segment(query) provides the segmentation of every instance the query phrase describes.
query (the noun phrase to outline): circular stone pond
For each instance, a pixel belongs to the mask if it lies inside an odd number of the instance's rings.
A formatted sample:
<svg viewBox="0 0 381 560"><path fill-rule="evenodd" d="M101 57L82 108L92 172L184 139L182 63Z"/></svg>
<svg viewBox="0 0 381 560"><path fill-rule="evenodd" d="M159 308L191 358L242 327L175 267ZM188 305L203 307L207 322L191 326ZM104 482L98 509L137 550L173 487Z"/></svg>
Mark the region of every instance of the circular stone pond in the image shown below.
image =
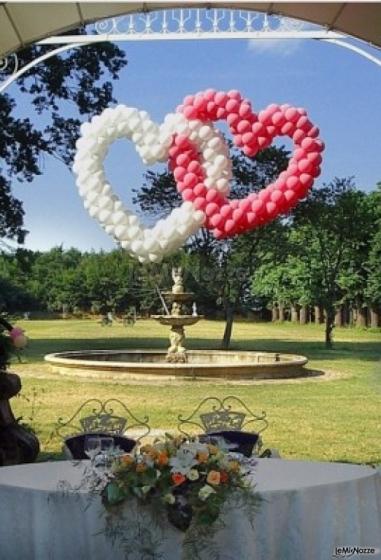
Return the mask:
<svg viewBox="0 0 381 560"><path fill-rule="evenodd" d="M180 378L197 378L254 379L273 379L299 377L309 375L303 367L308 360L305 356L276 353L241 351L193 350L187 351L188 363L166 363L166 350L151 350L137 349L135 350L103 350L69 351L46 355L45 359L58 373L75 376L108 377L130 379L162 380Z"/></svg>

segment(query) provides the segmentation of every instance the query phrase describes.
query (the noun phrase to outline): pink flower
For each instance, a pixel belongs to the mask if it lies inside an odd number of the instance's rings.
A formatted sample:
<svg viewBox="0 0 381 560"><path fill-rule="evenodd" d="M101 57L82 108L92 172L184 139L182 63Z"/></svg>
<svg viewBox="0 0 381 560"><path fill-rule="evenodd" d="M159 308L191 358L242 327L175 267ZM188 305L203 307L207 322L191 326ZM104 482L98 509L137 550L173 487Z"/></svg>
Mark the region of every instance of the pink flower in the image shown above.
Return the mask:
<svg viewBox="0 0 381 560"><path fill-rule="evenodd" d="M27 344L27 338L24 334L24 332L21 328L15 327L9 333L15 347L19 349L24 348Z"/></svg>

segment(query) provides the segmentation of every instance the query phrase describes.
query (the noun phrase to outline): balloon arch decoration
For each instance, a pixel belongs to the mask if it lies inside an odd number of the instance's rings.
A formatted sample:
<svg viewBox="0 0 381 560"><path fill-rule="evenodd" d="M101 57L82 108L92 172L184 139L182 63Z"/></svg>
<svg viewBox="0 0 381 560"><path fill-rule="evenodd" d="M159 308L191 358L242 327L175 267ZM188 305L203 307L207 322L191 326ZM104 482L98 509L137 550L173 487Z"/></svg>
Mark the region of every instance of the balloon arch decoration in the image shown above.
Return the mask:
<svg viewBox="0 0 381 560"><path fill-rule="evenodd" d="M265 224L293 208L308 192L319 173L324 144L319 138L319 130L309 119L305 109L284 105L273 104L257 113L253 109L250 101L235 90L226 92L210 89L186 97L173 114L168 114L160 125L153 122L146 111L122 105L107 109L82 126L74 166L79 190L89 214L125 249L141 262L160 262L163 257L181 247L187 238L201 227L209 228L217 239L221 239L244 233ZM43 54L22 68L17 69L17 54L0 62L0 71L13 61L14 71L0 86L0 94L23 74L38 63L72 48L76 48L98 41L111 40L116 41L229 38L264 39L313 39L336 44L354 51L380 66L381 60L349 41L346 36L313 26L305 30L303 22L249 11L194 8L165 10L159 12L138 14L97 22L90 35L52 37L41 41L37 45L62 45ZM148 165L167 160L184 203L164 220L160 220L151 228L145 228L113 191L105 176L103 161L112 142L121 137L133 142L143 162ZM293 152L287 168L274 182L258 193L252 193L242 200L229 199L229 185L232 175L228 146L214 123L219 120L226 121L234 143L247 156L254 156L279 136L287 136L293 141Z"/></svg>
<svg viewBox="0 0 381 560"><path fill-rule="evenodd" d="M186 97L175 113L167 115L161 125L154 123L146 112L122 105L104 110L102 114L82 125L73 169L77 176L77 184L87 210L122 247L141 262L158 262L166 255L179 248L189 236L197 232L200 226L210 229L218 239L244 233L265 224L294 207L300 199L304 198L319 174L324 144L319 138L319 129L309 120L305 109L273 104L258 113L254 112L250 102L235 90L226 92L209 89ZM135 143L136 149L145 164L168 161L184 202L164 220L159 220L152 229L145 228L113 191L105 176L103 161L111 142L119 138L126 138ZM226 120L235 143L247 156L254 156L262 149L268 147L276 136L287 136L293 140L294 150L287 168L274 182L258 193L252 193L242 200L229 200L229 184L232 174L228 148L222 135L212 124L218 120Z"/></svg>

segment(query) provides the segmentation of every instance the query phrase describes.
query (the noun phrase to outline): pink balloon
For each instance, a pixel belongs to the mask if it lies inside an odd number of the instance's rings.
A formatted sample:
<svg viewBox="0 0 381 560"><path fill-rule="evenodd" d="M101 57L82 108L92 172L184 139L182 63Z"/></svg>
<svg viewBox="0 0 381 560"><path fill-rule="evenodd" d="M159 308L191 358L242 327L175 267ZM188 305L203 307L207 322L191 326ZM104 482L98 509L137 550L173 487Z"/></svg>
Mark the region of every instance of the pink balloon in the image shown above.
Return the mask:
<svg viewBox="0 0 381 560"><path fill-rule="evenodd" d="M182 196L185 201L193 201L195 197L193 190L191 188L187 188L182 192Z"/></svg>
<svg viewBox="0 0 381 560"><path fill-rule="evenodd" d="M228 114L226 119L227 123L230 127L232 127L236 126L240 119L239 115L236 113L232 113Z"/></svg>
<svg viewBox="0 0 381 560"><path fill-rule="evenodd" d="M193 190L196 196L200 196L201 195L206 194L207 189L206 188L203 183L198 183L194 188Z"/></svg>
<svg viewBox="0 0 381 560"><path fill-rule="evenodd" d="M304 173L302 173L299 178L300 182L304 187L309 188L311 187L313 183L313 179L312 175Z"/></svg>
<svg viewBox="0 0 381 560"><path fill-rule="evenodd" d="M227 220L226 220L224 228L225 232L228 233L228 234L233 232L236 226L235 220L229 219Z"/></svg>
<svg viewBox="0 0 381 560"><path fill-rule="evenodd" d="M279 190L274 190L271 195L270 197L271 201L277 204L280 204L283 199L283 193Z"/></svg>
<svg viewBox="0 0 381 560"><path fill-rule="evenodd" d="M298 198L296 191L292 190L287 190L284 192L284 196L285 198L289 203L297 200Z"/></svg>
<svg viewBox="0 0 381 560"><path fill-rule="evenodd" d="M193 104L196 109L201 110L205 109L207 105L208 101L206 100L204 96L198 95L197 95L194 100Z"/></svg>
<svg viewBox="0 0 381 560"><path fill-rule="evenodd" d="M176 161L177 166L187 168L187 167L190 162L191 161L189 156L186 154L182 153L177 156Z"/></svg>
<svg viewBox="0 0 381 560"><path fill-rule="evenodd" d="M197 113L197 109L193 106L188 105L190 106L184 106L184 114L187 119L192 120L196 118Z"/></svg>
<svg viewBox="0 0 381 560"><path fill-rule="evenodd" d="M200 173L202 169L202 168L199 162L194 160L192 161L191 161L187 167L187 171L190 173Z"/></svg>
<svg viewBox="0 0 381 560"><path fill-rule="evenodd" d="M311 171L313 166L311 162L307 159L303 159L298 162L298 168L301 173L307 173Z"/></svg>
<svg viewBox="0 0 381 560"><path fill-rule="evenodd" d="M252 130L253 134L258 135L263 135L267 133L266 129L263 123L260 122L256 122L252 124Z"/></svg>
<svg viewBox="0 0 381 560"><path fill-rule="evenodd" d="M216 227L213 231L213 234L216 239L221 239L225 237L225 232L217 228Z"/></svg>
<svg viewBox="0 0 381 560"><path fill-rule="evenodd" d="M304 138L305 138L306 134L303 130L299 129L297 129L293 135L293 137L292 138L295 144L300 144Z"/></svg>
<svg viewBox="0 0 381 560"><path fill-rule="evenodd" d="M313 126L308 132L308 136L312 138L317 138L319 134L319 128L317 126Z"/></svg>
<svg viewBox="0 0 381 560"><path fill-rule="evenodd" d="M282 126L286 121L286 119L282 111L277 111L279 112L274 113L272 117L272 122L274 126L278 127L282 127Z"/></svg>
<svg viewBox="0 0 381 560"><path fill-rule="evenodd" d="M253 226L255 223L257 219L257 217L256 213L252 212L248 212L246 216L248 224L251 226Z"/></svg>
<svg viewBox="0 0 381 560"><path fill-rule="evenodd" d="M292 136L294 134L295 130L295 125L291 122L287 122L282 126L281 130L281 134L284 135Z"/></svg>
<svg viewBox="0 0 381 560"><path fill-rule="evenodd" d="M176 167L173 173L176 181L182 181L184 178L187 172L187 170L183 167Z"/></svg>
<svg viewBox="0 0 381 560"><path fill-rule="evenodd" d="M237 100L241 100L242 98L240 92L237 90L230 90L227 94L229 98L231 98Z"/></svg>
<svg viewBox="0 0 381 560"><path fill-rule="evenodd" d="M250 208L251 210L251 201L248 196L247 198L243 199L239 201L239 209L243 211L245 214Z"/></svg>
<svg viewBox="0 0 381 560"><path fill-rule="evenodd" d="M288 189L293 190L299 185L299 179L293 175L286 180L286 184L288 188Z"/></svg>
<svg viewBox="0 0 381 560"><path fill-rule="evenodd" d="M243 139L241 134L235 134L233 140L234 145L238 147L242 147L243 145Z"/></svg>
<svg viewBox="0 0 381 560"><path fill-rule="evenodd" d="M296 123L296 121L300 118L300 114L295 107L289 107L285 112L285 116L287 120L288 121L292 123Z"/></svg>
<svg viewBox="0 0 381 560"><path fill-rule="evenodd" d="M298 149L296 149L293 155L293 159L297 160L295 161L300 161L300 160L305 158L306 156L306 152L304 149L300 148Z"/></svg>
<svg viewBox="0 0 381 560"><path fill-rule="evenodd" d="M187 95L184 99L183 101L183 105L186 106L191 105L193 104L194 96L195 95Z"/></svg>
<svg viewBox="0 0 381 560"><path fill-rule="evenodd" d="M251 114L252 110L251 105L248 103L241 103L239 110L239 113L240 117L246 118L247 116Z"/></svg>
<svg viewBox="0 0 381 560"><path fill-rule="evenodd" d="M207 191L206 198L207 201L210 202L214 201L217 198L219 198L219 192L215 189L212 188Z"/></svg>
<svg viewBox="0 0 381 560"><path fill-rule="evenodd" d="M309 152L307 155L308 160L314 165L320 165L322 161L322 157L319 152Z"/></svg>
<svg viewBox="0 0 381 560"><path fill-rule="evenodd" d="M272 215L276 213L277 209L277 207L275 203L273 202L267 202L266 204L266 208L267 214Z"/></svg>
<svg viewBox="0 0 381 560"><path fill-rule="evenodd" d="M205 210L207 203L204 197L197 197L193 202L194 207L198 210Z"/></svg>
<svg viewBox="0 0 381 560"><path fill-rule="evenodd" d="M246 156L251 157L255 156L257 152L257 147L255 146L250 146L246 145L243 147L243 151Z"/></svg>
<svg viewBox="0 0 381 560"><path fill-rule="evenodd" d="M246 133L242 135L242 140L243 144L247 145L248 144L252 143L255 139L254 134L251 132L246 132Z"/></svg>
<svg viewBox="0 0 381 560"><path fill-rule="evenodd" d="M248 132L252 130L252 126L249 120L242 120L238 123L237 127L237 131L242 134L243 133Z"/></svg>
<svg viewBox="0 0 381 560"><path fill-rule="evenodd" d="M242 220L244 216L244 212L240 209L239 208L235 210L234 209L232 217L235 222L238 223Z"/></svg>
<svg viewBox="0 0 381 560"><path fill-rule="evenodd" d="M211 89L208 89L204 92L204 96L208 101L213 100L216 94L216 90L209 88Z"/></svg>
<svg viewBox="0 0 381 560"><path fill-rule="evenodd" d="M220 91L215 94L214 99L215 103L221 107L225 107L228 100L229 99L227 94L225 92L221 91Z"/></svg>
<svg viewBox="0 0 381 560"><path fill-rule="evenodd" d="M188 145L189 141L187 136L178 134L175 138L175 144L180 148L182 148Z"/></svg>
<svg viewBox="0 0 381 560"><path fill-rule="evenodd" d="M226 218L232 215L233 210L229 204L226 204L221 207L220 212L223 217Z"/></svg>
<svg viewBox="0 0 381 560"><path fill-rule="evenodd" d="M261 214L264 210L264 204L262 200L258 198L258 199L253 202L251 207L253 212L257 214Z"/></svg>
<svg viewBox="0 0 381 560"><path fill-rule="evenodd" d="M219 208L219 207L216 203L212 202L210 202L206 204L205 212L207 216L210 216L218 212Z"/></svg>
<svg viewBox="0 0 381 560"><path fill-rule="evenodd" d="M226 109L228 113L236 113L239 111L240 105L239 101L236 99L229 99L226 104Z"/></svg>
<svg viewBox="0 0 381 560"><path fill-rule="evenodd" d="M218 227L217 228L221 225L223 225L224 219L222 215L217 213L212 216L210 220L210 224L214 227Z"/></svg>
<svg viewBox="0 0 381 560"><path fill-rule="evenodd" d="M187 173L184 177L184 179L183 180L185 185L190 188L194 187L198 182L198 178L196 174L192 173Z"/></svg>

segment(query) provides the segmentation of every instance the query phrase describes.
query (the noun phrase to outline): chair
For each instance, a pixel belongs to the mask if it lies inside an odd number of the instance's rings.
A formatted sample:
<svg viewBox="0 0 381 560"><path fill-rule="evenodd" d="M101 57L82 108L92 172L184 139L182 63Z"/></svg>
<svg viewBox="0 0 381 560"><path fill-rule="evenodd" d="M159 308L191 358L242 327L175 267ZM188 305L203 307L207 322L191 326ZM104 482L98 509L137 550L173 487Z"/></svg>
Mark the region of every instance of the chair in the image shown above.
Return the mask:
<svg viewBox="0 0 381 560"><path fill-rule="evenodd" d="M117 446L126 452L130 452L135 447L136 443L149 434L150 430L147 416L140 420L130 411L124 403L117 399L109 399L103 402L99 399L93 398L84 402L69 420L65 421L60 417L57 422L58 425L55 431L63 440L63 449L66 456L70 459L78 460L87 459L85 451L85 440L88 435L113 437L115 446ZM125 436L126 431L130 431L134 438ZM120 410L122 415L116 415L115 410ZM138 431L140 437L136 437Z"/></svg>
<svg viewBox="0 0 381 560"><path fill-rule="evenodd" d="M261 415L254 415L242 400L234 396L228 396L221 400L217 397L205 397L188 418L178 415L178 430L189 438L190 434L186 429L195 426L203 431L200 440L213 441L222 438L230 451L236 451L248 457L255 455L261 457L280 456L268 448L261 453L262 445L261 433L269 426L266 417L266 413L262 411ZM244 430L249 424L257 427L255 431L248 431Z"/></svg>

